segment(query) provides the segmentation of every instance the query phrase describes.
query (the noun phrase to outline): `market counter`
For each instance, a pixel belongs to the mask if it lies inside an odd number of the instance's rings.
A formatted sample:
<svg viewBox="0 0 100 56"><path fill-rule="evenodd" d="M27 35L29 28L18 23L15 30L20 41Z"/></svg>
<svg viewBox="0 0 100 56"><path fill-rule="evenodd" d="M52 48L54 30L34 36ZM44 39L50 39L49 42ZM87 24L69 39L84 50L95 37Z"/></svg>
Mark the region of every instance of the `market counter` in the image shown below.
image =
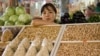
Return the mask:
<svg viewBox="0 0 100 56"><path fill-rule="evenodd" d="M65 31L61 33L64 33L62 37L61 36L61 41L59 41L60 45L58 45L58 48L56 53L55 51L56 55L57 56L72 56L70 55L75 56L88 56L86 55L91 56L100 56L100 47L99 49L100 45L100 37L99 39L100 35L100 23L91 23L87 24L88 23L84 24L68 24L64 26L66 26L65 29L66 30L62 29L63 30ZM39 38L43 40L44 38L48 38L47 39L52 41L54 43L54 47L56 47L55 44L57 43L55 43L58 38L58 35L61 30L61 29L62 25L48 25L50 26L46 25L48 26L38 26L40 27L29 26L23 27L21 31L19 32L15 39L20 39L21 42L24 38L28 38L30 42L34 40L36 37L37 36L41 37ZM13 54L13 56L15 52L16 52L16 48ZM52 54L52 51L51 52Z"/></svg>

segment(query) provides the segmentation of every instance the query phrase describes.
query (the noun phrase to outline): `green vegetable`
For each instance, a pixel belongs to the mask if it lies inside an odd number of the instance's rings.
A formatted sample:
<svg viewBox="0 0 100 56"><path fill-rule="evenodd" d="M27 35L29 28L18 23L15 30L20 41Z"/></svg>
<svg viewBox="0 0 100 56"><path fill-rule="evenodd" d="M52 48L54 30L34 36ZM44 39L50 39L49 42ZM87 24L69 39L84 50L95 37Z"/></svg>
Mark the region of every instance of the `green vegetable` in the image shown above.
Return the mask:
<svg viewBox="0 0 100 56"><path fill-rule="evenodd" d="M5 21L4 27L5 26L10 26L14 25L14 22L10 21Z"/></svg>
<svg viewBox="0 0 100 56"><path fill-rule="evenodd" d="M15 9L12 7L7 7L5 11L5 14L9 16L16 14L15 13Z"/></svg>
<svg viewBox="0 0 100 56"><path fill-rule="evenodd" d="M16 15L12 15L11 17L10 15L9 21L16 22L18 20L18 16Z"/></svg>
<svg viewBox="0 0 100 56"><path fill-rule="evenodd" d="M93 15L95 16L91 16L88 20L88 22L100 22L100 18L99 15Z"/></svg>
<svg viewBox="0 0 100 56"><path fill-rule="evenodd" d="M5 16L2 16L1 15L0 20L5 21L9 20L9 16L5 15L7 16L3 15Z"/></svg>
<svg viewBox="0 0 100 56"><path fill-rule="evenodd" d="M0 20L0 26L3 26L4 25L4 21Z"/></svg>
<svg viewBox="0 0 100 56"><path fill-rule="evenodd" d="M25 24L19 21L17 21L16 20L15 25L25 25Z"/></svg>
<svg viewBox="0 0 100 56"><path fill-rule="evenodd" d="M18 7L16 7L15 11L16 9L16 15L25 14L26 12L24 7L20 6Z"/></svg>
<svg viewBox="0 0 100 56"><path fill-rule="evenodd" d="M25 23L25 24L30 22L31 20L31 16L28 14L21 14L18 19L18 21Z"/></svg>

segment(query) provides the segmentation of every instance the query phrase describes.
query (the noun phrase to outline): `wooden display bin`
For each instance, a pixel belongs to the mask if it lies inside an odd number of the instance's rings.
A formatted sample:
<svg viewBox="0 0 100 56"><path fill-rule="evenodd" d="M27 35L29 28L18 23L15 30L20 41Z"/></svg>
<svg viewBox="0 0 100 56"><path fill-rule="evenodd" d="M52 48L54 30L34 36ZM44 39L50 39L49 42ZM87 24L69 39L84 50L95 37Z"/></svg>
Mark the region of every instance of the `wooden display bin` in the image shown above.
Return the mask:
<svg viewBox="0 0 100 56"><path fill-rule="evenodd" d="M49 26L35 26L37 27L31 26L27 26L23 27L19 33L18 34L13 41L16 39L21 39L19 41L21 42L24 38L28 38L30 41L30 42L34 40L34 39L37 35L41 37L39 38L43 40L45 38L46 38L52 41L56 41L56 39L59 33L61 26L62 25L51 25L53 26L49 25L51 26L47 25ZM16 46L18 47L18 46L20 43ZM14 52L17 50L15 49L12 50L16 50ZM11 42L8 44L9 45ZM37 34L38 33L40 34ZM14 44L14 43L13 42L13 44Z"/></svg>
<svg viewBox="0 0 100 56"><path fill-rule="evenodd" d="M62 41L74 41L74 40L78 41L81 40L79 41L86 40L100 40L100 23L89 23L91 24L87 23L83 23L85 24L79 24L73 25L75 24L71 25L67 25L67 26L64 33Z"/></svg>
<svg viewBox="0 0 100 56"><path fill-rule="evenodd" d="M41 33L39 34L41 37L41 39L45 38L49 39L53 41L54 40L56 40L56 38L60 30L61 26L61 25L56 26L58 25L55 26L55 25L51 26L41 26L37 27L39 26L35 27L33 26L29 26L23 27L23 28L16 37L17 38L18 38L22 39L26 37L30 39L31 41L34 40L34 39L37 34L37 33Z"/></svg>
<svg viewBox="0 0 100 56"><path fill-rule="evenodd" d="M70 25L66 25L66 28L64 34L62 38L62 42L61 40L60 45L57 52L56 56L100 56L99 52L100 54L100 23L89 23L91 24L84 23L86 24L82 24Z"/></svg>
<svg viewBox="0 0 100 56"><path fill-rule="evenodd" d="M69 42L61 43L60 47L59 48L56 56L88 56L86 55L91 56L100 56L99 52L100 54L100 42L85 42L87 43L81 42L76 42L78 41L74 42Z"/></svg>

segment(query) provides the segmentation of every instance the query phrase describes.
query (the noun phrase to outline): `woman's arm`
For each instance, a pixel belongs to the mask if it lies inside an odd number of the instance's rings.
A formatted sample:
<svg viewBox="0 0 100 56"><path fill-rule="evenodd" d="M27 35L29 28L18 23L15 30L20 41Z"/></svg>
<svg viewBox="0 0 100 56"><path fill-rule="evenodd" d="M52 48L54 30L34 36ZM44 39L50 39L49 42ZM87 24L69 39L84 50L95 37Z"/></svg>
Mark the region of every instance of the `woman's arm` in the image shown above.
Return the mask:
<svg viewBox="0 0 100 56"><path fill-rule="evenodd" d="M38 25L36 26L43 25L50 25L55 24L57 23L45 21L40 19L34 19L33 21L32 19L31 25Z"/></svg>

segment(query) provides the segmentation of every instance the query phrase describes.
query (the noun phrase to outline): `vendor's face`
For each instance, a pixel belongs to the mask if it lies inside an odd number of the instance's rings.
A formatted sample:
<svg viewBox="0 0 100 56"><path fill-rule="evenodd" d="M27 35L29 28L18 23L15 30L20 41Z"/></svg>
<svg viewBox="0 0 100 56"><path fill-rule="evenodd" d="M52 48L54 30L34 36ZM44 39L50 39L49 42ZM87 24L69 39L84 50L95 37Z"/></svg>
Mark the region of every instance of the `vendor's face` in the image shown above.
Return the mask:
<svg viewBox="0 0 100 56"><path fill-rule="evenodd" d="M56 19L56 14L53 9L49 6L47 9L46 7L42 13L42 19L49 22L54 22L55 17Z"/></svg>

